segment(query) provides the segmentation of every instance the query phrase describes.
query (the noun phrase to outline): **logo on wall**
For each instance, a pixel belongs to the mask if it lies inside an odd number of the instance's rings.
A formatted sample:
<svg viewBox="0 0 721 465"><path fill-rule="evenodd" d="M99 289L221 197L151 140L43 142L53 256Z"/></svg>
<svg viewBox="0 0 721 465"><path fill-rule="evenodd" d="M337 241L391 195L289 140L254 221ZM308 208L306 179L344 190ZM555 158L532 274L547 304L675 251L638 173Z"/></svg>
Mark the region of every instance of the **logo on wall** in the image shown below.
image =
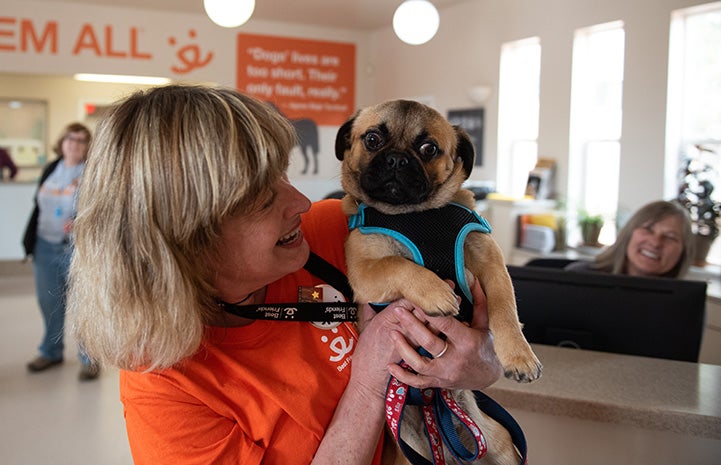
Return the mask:
<svg viewBox="0 0 721 465"><path fill-rule="evenodd" d="M133 66L153 62L163 63L164 58L169 57L164 48L160 48L147 33L147 28L139 25L99 25L88 23L77 25L56 20L47 20L6 16L0 16L0 52L7 52L20 55L55 56L68 61L72 59L97 60L88 69L88 65L78 65L89 71L109 59L124 61L127 72L140 74L140 71L131 71ZM197 32L193 27L187 30L187 37L179 39L174 35L168 37L167 42L170 48L175 50L175 63L168 66L171 72L178 75L184 75L209 65L214 57L214 52L202 49Z"/></svg>
<svg viewBox="0 0 721 465"><path fill-rule="evenodd" d="M213 51L205 52L202 51L199 44L195 43L189 43L180 47L176 52L176 57L179 63L171 66L171 71L177 74L186 74L196 69L204 67L210 63L214 56ZM188 30L188 36L191 40L195 41L197 37L197 32L193 29ZM171 36L168 40L169 45L174 47L180 43L175 37Z"/></svg>

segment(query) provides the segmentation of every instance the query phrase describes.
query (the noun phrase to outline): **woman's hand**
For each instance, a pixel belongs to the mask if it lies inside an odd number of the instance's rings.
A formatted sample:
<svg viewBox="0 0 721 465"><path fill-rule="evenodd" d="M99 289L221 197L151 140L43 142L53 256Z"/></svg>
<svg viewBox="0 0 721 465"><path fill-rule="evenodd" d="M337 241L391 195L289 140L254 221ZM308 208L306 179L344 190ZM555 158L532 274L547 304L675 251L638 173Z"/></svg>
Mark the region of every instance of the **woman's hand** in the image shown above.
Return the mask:
<svg viewBox="0 0 721 465"><path fill-rule="evenodd" d="M468 326L452 317L428 317L407 300L396 301L377 314L367 304L360 308L359 323L363 329L353 356L351 378L316 454L313 464L341 463L358 464L370 462L384 425L386 387L391 374L401 381L418 388L433 387L482 389L496 381L503 371L493 349L492 335L489 330L485 295L476 281L471 287L474 304L473 324ZM432 359L420 356L412 344L422 346L433 355L444 350L447 341L448 346L442 356ZM402 358L417 372L406 371L397 364ZM445 341L438 336L442 332L447 337Z"/></svg>
<svg viewBox="0 0 721 465"><path fill-rule="evenodd" d="M391 310L403 330L390 332L395 350L413 371L407 370L394 363L388 365L389 372L401 382L418 388L437 387L457 389L483 389L497 381L503 371L493 348L493 337L488 327L487 300L478 282L474 280L471 289L474 305L473 323L469 326L453 317L429 317L421 309L398 305L383 311ZM422 347L436 358L427 358L417 353L417 346ZM438 335L445 334L445 340Z"/></svg>
<svg viewBox="0 0 721 465"><path fill-rule="evenodd" d="M359 310L359 326L362 330L353 357L351 383L357 382L375 396L385 399L387 385L390 375L387 366L397 364L403 357L395 350L391 341L394 334L406 332L401 324L397 311L405 315L414 309L413 304L406 300L402 299L389 304L384 310L378 313L367 304L361 306Z"/></svg>

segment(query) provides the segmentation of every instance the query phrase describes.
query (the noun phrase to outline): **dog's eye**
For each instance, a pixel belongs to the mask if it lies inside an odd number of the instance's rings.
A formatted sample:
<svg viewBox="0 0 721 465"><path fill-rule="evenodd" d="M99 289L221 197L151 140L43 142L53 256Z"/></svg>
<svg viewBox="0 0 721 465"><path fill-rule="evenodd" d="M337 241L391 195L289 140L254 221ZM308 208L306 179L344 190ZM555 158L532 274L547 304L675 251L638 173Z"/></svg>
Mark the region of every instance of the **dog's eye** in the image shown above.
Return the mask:
<svg viewBox="0 0 721 465"><path fill-rule="evenodd" d="M438 146L433 143L427 142L423 144L422 144L419 150L419 151L422 156L430 158L435 156L438 152Z"/></svg>
<svg viewBox="0 0 721 465"><path fill-rule="evenodd" d="M381 134L377 132L367 132L364 137L364 143L367 149L373 151L380 149L384 145L385 141Z"/></svg>

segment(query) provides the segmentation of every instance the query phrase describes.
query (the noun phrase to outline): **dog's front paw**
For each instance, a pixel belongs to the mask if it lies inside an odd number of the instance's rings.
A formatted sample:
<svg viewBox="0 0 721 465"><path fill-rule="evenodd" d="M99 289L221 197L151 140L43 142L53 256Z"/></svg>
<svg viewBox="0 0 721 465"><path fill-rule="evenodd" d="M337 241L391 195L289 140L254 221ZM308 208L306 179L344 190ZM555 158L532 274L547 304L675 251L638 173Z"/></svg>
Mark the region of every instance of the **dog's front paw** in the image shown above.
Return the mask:
<svg viewBox="0 0 721 465"><path fill-rule="evenodd" d="M423 309L425 313L431 316L454 316L458 314L459 310L459 306L458 297L447 283L441 281L440 283L432 285L423 285L418 282L410 285L405 297L419 307Z"/></svg>
<svg viewBox="0 0 721 465"><path fill-rule="evenodd" d="M451 290L448 292L444 292L428 293L433 295L427 295L425 299L426 303L420 304L426 314L433 316L456 316L459 312L458 296Z"/></svg>
<svg viewBox="0 0 721 465"><path fill-rule="evenodd" d="M529 357L522 357L517 360L514 360L508 363L503 363L504 375L506 378L514 380L518 382L532 382L541 377L542 369L542 364L535 356Z"/></svg>
<svg viewBox="0 0 721 465"><path fill-rule="evenodd" d="M496 352L501 363L504 369L504 374L506 378L512 379L518 382L532 382L541 377L542 365L527 342L523 339L513 344L505 344L496 337L495 344Z"/></svg>

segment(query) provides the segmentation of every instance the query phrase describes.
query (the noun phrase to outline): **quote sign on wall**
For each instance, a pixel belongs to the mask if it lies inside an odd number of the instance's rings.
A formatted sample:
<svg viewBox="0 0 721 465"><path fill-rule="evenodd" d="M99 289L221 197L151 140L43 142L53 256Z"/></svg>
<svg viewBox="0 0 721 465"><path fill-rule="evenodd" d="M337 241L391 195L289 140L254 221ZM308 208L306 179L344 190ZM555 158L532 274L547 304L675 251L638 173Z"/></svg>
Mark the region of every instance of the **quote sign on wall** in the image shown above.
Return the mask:
<svg viewBox="0 0 721 465"><path fill-rule="evenodd" d="M353 44L240 33L237 37L237 88L243 92L265 101L270 101L289 119L309 119L319 126L341 126L354 110L355 100L355 45Z"/></svg>

